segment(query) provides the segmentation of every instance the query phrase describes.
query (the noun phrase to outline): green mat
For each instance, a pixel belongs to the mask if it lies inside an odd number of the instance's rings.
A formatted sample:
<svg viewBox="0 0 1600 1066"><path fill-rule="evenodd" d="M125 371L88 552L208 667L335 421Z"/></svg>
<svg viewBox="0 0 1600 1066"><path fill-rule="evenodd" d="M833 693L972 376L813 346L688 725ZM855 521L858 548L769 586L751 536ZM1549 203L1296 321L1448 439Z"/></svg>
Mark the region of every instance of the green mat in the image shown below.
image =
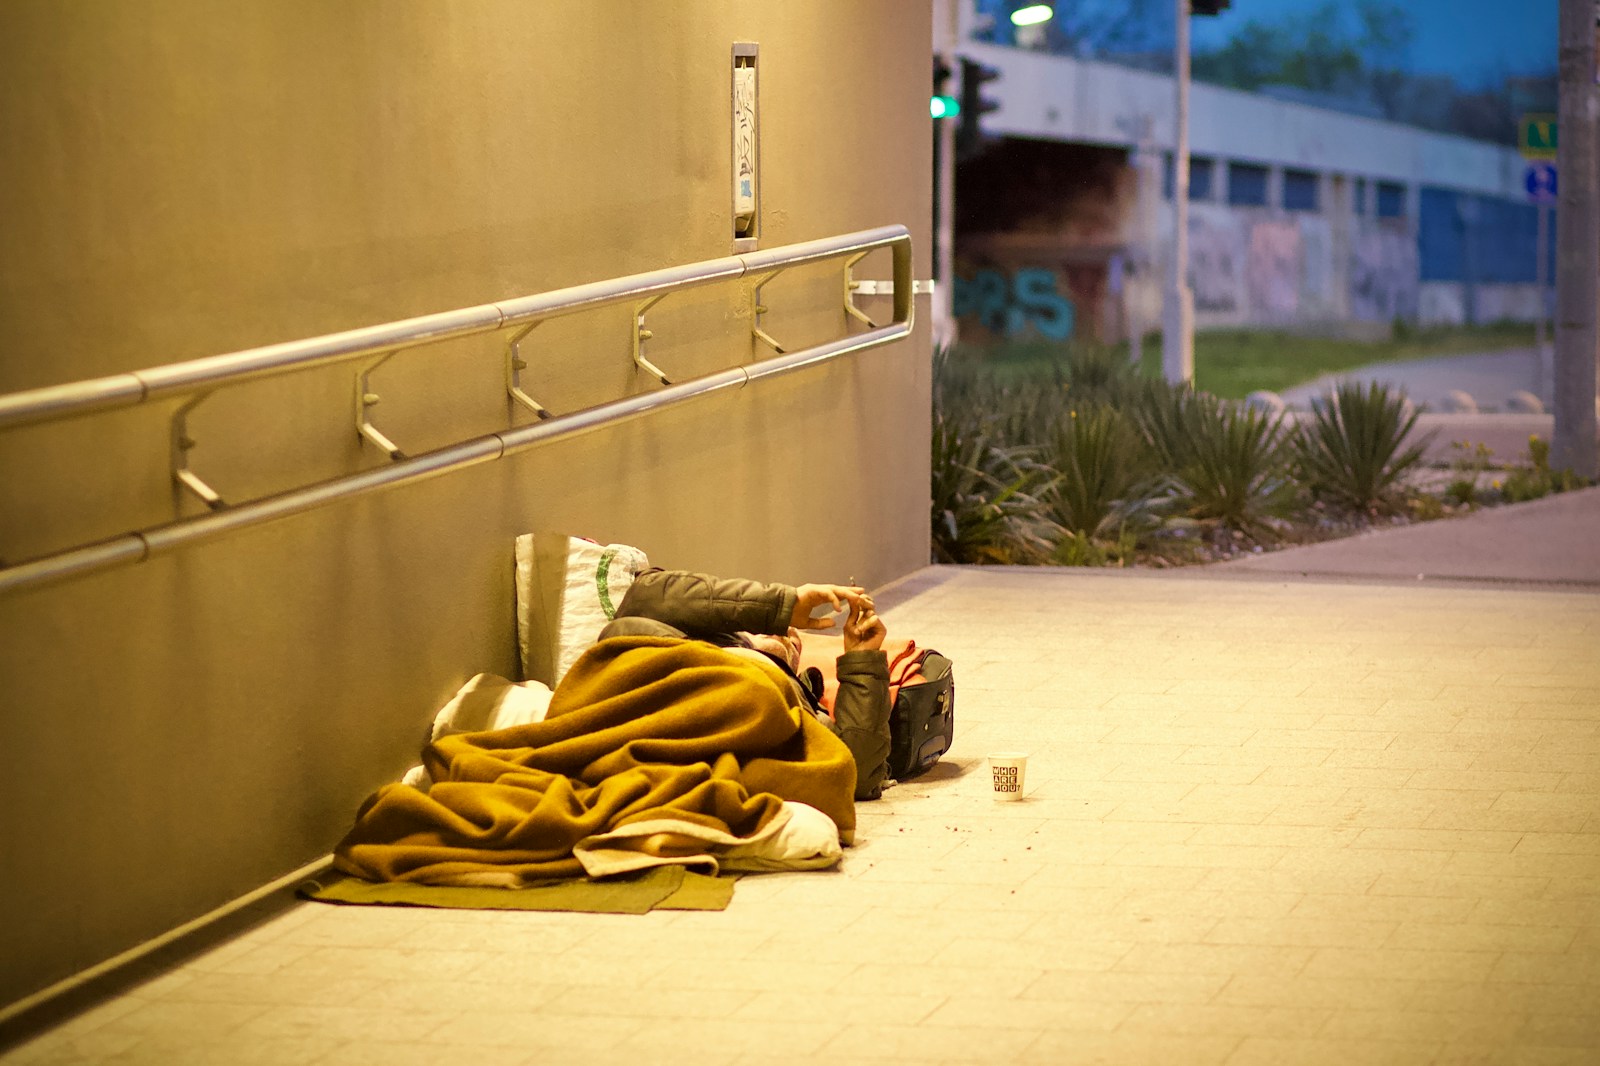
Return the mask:
<svg viewBox="0 0 1600 1066"><path fill-rule="evenodd" d="M433 886L401 882L371 882L343 875L326 883L309 881L297 891L303 898L341 904L412 906L444 908L557 911L640 914L656 909L708 911L726 909L732 897L737 875L713 876L697 873L676 864L648 869L637 874L599 880L579 879L520 889Z"/></svg>

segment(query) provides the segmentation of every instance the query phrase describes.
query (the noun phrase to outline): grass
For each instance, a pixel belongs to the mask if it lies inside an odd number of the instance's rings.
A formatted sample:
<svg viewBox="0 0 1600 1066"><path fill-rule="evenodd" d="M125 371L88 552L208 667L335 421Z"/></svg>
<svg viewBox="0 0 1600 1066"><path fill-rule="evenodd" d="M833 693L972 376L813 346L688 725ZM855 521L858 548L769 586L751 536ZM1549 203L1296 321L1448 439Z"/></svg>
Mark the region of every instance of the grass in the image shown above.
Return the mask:
<svg viewBox="0 0 1600 1066"><path fill-rule="evenodd" d="M1195 388L1225 399L1242 399L1259 388L1279 392L1329 374L1352 370L1373 363L1407 361L1533 345L1535 336L1532 324L1507 323L1482 326L1397 330L1392 339L1375 342L1276 332L1224 330L1197 333L1195 340ZM1062 358L1063 346L1043 341L1019 341L983 347L984 359L1001 381L1012 381L1049 368ZM1144 344L1141 374L1153 378L1161 377L1160 336L1152 333ZM1127 360L1127 344L1120 344L1107 350L1116 358Z"/></svg>

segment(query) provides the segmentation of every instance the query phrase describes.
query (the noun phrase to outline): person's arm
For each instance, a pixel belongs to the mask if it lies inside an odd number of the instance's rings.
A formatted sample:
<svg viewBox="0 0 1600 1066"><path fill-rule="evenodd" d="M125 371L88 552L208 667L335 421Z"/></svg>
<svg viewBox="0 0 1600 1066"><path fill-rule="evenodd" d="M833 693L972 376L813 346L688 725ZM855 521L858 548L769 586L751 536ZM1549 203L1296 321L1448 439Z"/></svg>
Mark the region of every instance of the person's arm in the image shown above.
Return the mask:
<svg viewBox="0 0 1600 1066"><path fill-rule="evenodd" d="M888 664L882 646L887 629L869 606L853 608L844 628L844 651L835 662L839 686L834 705L834 729L854 757L857 772L855 798L861 800L878 798L886 771L891 744L889 724Z"/></svg>
<svg viewBox="0 0 1600 1066"><path fill-rule="evenodd" d="M616 618L641 617L672 626L692 637L731 632L785 633L796 602L796 590L791 586L717 577L683 571L652 570L641 574L632 583L617 610Z"/></svg>
<svg viewBox="0 0 1600 1066"><path fill-rule="evenodd" d="M864 599L864 590L855 587L811 584L798 586L723 578L683 571L653 570L640 575L630 587L617 611L616 618L641 617L667 624L692 636L743 631L784 636L791 626L801 629L829 628L832 618L811 618L812 612L827 602L835 608Z"/></svg>

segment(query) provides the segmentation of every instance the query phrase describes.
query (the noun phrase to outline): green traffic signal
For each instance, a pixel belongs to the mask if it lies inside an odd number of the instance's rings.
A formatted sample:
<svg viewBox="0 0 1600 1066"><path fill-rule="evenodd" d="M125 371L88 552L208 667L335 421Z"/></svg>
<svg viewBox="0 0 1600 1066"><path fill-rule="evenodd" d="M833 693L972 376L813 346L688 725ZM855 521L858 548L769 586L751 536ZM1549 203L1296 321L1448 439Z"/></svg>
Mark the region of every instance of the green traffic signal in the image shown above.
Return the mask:
<svg viewBox="0 0 1600 1066"><path fill-rule="evenodd" d="M1013 24L1020 27L1039 24L1049 21L1053 16L1053 9L1051 5L1046 3L1033 3L1012 12L1010 17Z"/></svg>
<svg viewBox="0 0 1600 1066"><path fill-rule="evenodd" d="M960 103L955 97L944 95L933 95L930 101L930 112L932 117L936 119L954 117L960 114Z"/></svg>

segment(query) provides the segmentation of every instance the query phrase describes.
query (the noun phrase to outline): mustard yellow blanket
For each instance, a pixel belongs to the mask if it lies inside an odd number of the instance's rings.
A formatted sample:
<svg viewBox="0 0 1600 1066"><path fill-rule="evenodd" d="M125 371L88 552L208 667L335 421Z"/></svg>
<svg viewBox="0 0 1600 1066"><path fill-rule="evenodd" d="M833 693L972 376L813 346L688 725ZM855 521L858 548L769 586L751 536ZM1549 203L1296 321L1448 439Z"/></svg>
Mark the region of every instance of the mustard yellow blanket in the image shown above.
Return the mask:
<svg viewBox="0 0 1600 1066"><path fill-rule="evenodd" d="M746 838L762 829L788 800L809 804L832 818L846 844L853 838L855 769L845 745L801 707L782 673L698 642L649 637L622 637L600 642L578 661L556 689L545 721L506 729L443 737L423 750L423 763L435 783L427 793L402 784L385 785L362 805L353 828L335 850L336 868L367 880L513 887L584 874L572 848L587 837L650 819L678 819Z"/></svg>

